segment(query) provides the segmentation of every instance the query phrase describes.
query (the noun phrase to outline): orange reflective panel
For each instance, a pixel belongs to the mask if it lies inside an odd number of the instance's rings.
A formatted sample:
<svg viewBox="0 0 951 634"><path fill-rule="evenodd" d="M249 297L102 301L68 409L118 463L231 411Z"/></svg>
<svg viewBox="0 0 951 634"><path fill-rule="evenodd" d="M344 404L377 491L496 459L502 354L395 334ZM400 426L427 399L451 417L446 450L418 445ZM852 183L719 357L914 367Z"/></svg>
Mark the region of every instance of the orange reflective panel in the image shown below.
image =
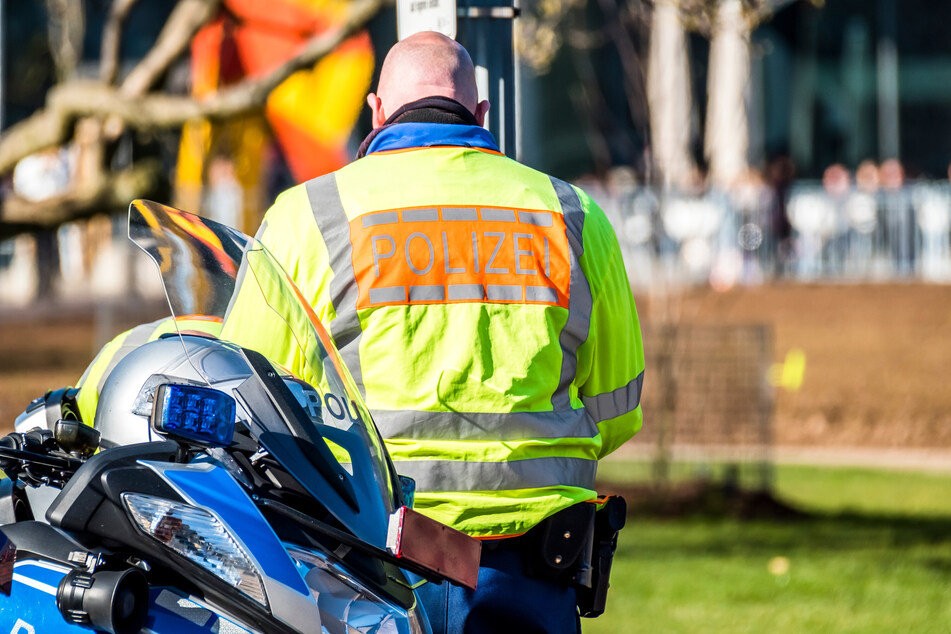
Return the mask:
<svg viewBox="0 0 951 634"><path fill-rule="evenodd" d="M493 207L442 206L376 211L355 218L350 224L353 270L359 288L358 309L384 305L477 302L559 305L567 309L570 283L568 243L563 215L551 211Z"/></svg>

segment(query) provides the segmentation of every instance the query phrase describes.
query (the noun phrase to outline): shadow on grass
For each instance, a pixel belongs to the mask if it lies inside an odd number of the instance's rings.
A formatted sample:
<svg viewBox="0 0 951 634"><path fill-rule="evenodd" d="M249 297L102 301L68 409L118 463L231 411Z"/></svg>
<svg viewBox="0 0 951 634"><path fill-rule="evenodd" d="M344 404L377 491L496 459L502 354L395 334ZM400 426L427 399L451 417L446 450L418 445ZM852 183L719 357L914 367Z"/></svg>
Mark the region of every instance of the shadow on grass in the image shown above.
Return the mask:
<svg viewBox="0 0 951 634"><path fill-rule="evenodd" d="M923 545L941 546L951 552L951 516L904 515L849 512L835 513L810 512L794 507L766 492L745 491L709 481L698 480L679 484L661 489L647 485L599 483L598 491L621 495L627 500L629 524L639 520L666 521L702 526L695 539L684 539L671 546L681 554L692 552L734 554L780 550L805 550L819 552L898 548L905 549ZM930 557L923 563L935 572L945 576L951 576L951 554L948 558ZM669 551L667 545L656 544L658 557ZM648 554L641 544L641 556ZM655 550L647 545L646 551Z"/></svg>

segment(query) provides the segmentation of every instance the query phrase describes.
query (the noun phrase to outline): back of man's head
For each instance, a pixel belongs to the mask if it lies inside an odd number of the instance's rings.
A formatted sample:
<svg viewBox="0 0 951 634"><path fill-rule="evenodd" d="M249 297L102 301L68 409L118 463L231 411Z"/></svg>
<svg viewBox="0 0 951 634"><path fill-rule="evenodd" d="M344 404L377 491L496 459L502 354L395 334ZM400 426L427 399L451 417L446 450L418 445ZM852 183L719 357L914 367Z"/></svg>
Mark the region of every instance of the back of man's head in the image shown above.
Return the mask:
<svg viewBox="0 0 951 634"><path fill-rule="evenodd" d="M479 102L473 63L467 51L457 42L437 32L426 31L414 34L399 42L390 49L383 63L377 94L369 93L368 102L373 112L373 126L377 127L402 106L426 97L441 96L454 99L475 115L481 126L489 102Z"/></svg>

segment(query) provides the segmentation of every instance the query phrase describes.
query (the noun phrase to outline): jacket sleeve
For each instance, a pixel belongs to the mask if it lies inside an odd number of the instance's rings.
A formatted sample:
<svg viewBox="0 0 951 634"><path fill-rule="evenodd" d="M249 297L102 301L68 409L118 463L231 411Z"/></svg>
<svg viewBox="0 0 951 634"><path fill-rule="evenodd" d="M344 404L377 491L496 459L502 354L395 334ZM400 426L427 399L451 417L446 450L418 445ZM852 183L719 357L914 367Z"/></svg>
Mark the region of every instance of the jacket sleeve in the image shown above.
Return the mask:
<svg viewBox="0 0 951 634"><path fill-rule="evenodd" d="M579 349L578 384L581 401L598 428L602 442L599 459L611 453L640 430L642 423L641 397L645 366L643 346L635 303L617 238L604 213L590 197L578 190L585 213L581 263L591 291L592 309L587 340Z"/></svg>

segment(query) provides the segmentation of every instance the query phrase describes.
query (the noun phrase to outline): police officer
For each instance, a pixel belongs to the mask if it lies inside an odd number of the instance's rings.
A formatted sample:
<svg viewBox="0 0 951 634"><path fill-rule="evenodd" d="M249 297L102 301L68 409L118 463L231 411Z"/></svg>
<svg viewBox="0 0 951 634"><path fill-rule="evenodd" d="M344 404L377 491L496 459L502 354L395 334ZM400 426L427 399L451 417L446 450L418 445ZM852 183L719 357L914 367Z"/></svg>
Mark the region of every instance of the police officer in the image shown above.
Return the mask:
<svg viewBox="0 0 951 634"><path fill-rule="evenodd" d="M572 530L550 523L592 506L597 461L629 439L641 426L640 400L644 363L637 313L616 237L603 212L582 190L506 158L482 125L490 104L478 101L472 60L458 42L428 31L396 43L384 60L377 92L368 96L374 128L353 164L285 191L267 213L258 235L286 269L332 334L383 435L398 472L417 480L416 510L485 541L477 591L429 583L420 590L435 632L575 632L579 630L575 594L565 557L584 546L549 547L553 535L571 541ZM281 363L283 353L263 341L253 347ZM241 315L253 328L254 315Z"/></svg>

